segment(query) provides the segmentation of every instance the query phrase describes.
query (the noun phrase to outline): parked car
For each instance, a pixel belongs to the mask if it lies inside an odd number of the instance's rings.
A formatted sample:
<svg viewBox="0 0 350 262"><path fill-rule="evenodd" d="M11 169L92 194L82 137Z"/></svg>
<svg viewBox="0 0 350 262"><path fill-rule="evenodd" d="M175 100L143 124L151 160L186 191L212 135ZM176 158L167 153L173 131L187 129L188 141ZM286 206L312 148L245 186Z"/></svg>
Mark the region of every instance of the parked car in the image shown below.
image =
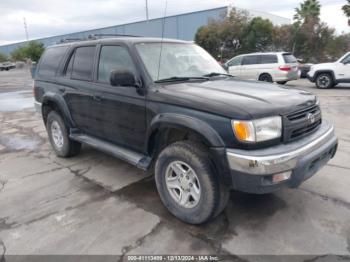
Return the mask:
<svg viewBox="0 0 350 262"><path fill-rule="evenodd" d="M228 61L225 65L225 67L231 75L238 77L242 79L252 80L256 80L268 82L276 82L279 84L285 84L289 81L298 79L298 66L296 58L292 54L283 52L277 52L272 53L257 53L241 55L235 57Z"/></svg>
<svg viewBox="0 0 350 262"><path fill-rule="evenodd" d="M0 71L5 71L3 70L10 71L8 70L12 69L16 68L16 65L14 63L10 62L3 62L5 63L0 63Z"/></svg>
<svg viewBox="0 0 350 262"><path fill-rule="evenodd" d="M299 78L307 78L307 74L310 70L312 65L314 64L309 63L305 63L301 62L298 61Z"/></svg>
<svg viewBox="0 0 350 262"><path fill-rule="evenodd" d="M35 106L42 116L54 152L60 157L70 157L78 154L83 142L122 159L142 169L154 172L156 185L161 199L170 212L187 223L200 224L216 216L226 207L230 189L259 194L272 192L283 187L296 187L313 175L333 157L337 148L337 140L331 124L321 118L321 112L317 97L309 92L281 87L267 83L240 80L227 74L217 62L205 51L193 43L177 40L136 37L118 37L61 44L47 48L39 63L34 84Z"/></svg>
<svg viewBox="0 0 350 262"><path fill-rule="evenodd" d="M331 88L340 83L350 83L350 52L348 52L338 60L333 63L325 63L313 65L307 75L308 79L312 82L315 83L318 88L323 89Z"/></svg>

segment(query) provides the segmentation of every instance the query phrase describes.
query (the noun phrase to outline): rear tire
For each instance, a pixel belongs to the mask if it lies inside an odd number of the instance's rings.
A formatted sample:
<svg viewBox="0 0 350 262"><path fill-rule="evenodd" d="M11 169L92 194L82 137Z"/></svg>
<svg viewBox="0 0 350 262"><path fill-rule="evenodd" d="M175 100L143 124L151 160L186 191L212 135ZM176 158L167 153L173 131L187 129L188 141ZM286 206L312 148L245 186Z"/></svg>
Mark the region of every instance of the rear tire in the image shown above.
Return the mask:
<svg viewBox="0 0 350 262"><path fill-rule="evenodd" d="M158 191L161 199L163 203L173 215L187 223L194 224L200 224L205 222L217 215L225 208L228 198L227 192L221 187L208 154L204 147L199 144L189 141L181 141L170 145L161 152L156 162L155 169L155 178ZM188 175L190 179L187 183Z"/></svg>
<svg viewBox="0 0 350 262"><path fill-rule="evenodd" d="M332 75L328 73L319 73L321 74L317 75L315 83L316 83L317 88L321 89L325 89L332 88L334 85L334 83Z"/></svg>
<svg viewBox="0 0 350 262"><path fill-rule="evenodd" d="M268 74L263 74L259 76L259 81L267 82L272 83L273 81L272 76Z"/></svg>
<svg viewBox="0 0 350 262"><path fill-rule="evenodd" d="M81 148L81 143L71 140L68 135L68 129L64 122L62 118L57 112L51 111L47 117L47 121L46 126L49 138L51 145L55 152L57 156L66 158L67 157L75 156L80 152Z"/></svg>

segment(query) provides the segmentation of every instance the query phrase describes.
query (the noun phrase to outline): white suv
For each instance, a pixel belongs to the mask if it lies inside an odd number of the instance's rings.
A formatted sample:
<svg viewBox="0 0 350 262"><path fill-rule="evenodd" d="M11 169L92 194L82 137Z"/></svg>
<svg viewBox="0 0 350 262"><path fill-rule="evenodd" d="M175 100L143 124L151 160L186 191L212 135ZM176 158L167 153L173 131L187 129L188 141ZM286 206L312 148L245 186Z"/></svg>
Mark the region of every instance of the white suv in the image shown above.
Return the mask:
<svg viewBox="0 0 350 262"><path fill-rule="evenodd" d="M257 53L241 55L235 57L224 64L230 75L236 76L243 79L252 80L256 80L270 82L276 82L280 84L284 84L292 80L296 80L299 78L298 69L298 65L297 60L291 53L281 52L273 52L269 53Z"/></svg>
<svg viewBox="0 0 350 262"><path fill-rule="evenodd" d="M330 88L340 83L350 83L350 51L342 57L337 61L333 63L325 63L313 65L307 75L308 79L312 82L316 83L316 87L323 89Z"/></svg>

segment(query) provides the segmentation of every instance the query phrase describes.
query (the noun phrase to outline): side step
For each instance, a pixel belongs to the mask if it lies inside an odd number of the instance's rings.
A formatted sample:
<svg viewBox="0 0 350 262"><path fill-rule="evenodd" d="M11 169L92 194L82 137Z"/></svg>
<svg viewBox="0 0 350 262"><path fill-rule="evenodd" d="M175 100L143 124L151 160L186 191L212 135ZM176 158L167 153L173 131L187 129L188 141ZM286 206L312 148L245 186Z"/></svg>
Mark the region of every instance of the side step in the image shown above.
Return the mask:
<svg viewBox="0 0 350 262"><path fill-rule="evenodd" d="M89 135L76 133L71 133L70 136L71 139L89 145L106 153L121 159L143 170L147 170L151 162L151 158L147 156L133 151L102 140Z"/></svg>

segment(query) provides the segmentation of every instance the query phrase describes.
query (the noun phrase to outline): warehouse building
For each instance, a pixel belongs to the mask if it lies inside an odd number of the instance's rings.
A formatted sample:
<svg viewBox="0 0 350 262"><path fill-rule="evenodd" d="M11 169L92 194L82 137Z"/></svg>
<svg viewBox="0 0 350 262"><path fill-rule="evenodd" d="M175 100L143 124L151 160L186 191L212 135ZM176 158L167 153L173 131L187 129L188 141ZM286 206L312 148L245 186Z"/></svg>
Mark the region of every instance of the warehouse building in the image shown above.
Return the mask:
<svg viewBox="0 0 350 262"><path fill-rule="evenodd" d="M58 43L63 39L87 38L89 35L96 34L122 34L143 36L156 37L162 37L162 26L164 22L164 37L186 40L190 41L194 39L195 34L199 27L207 24L210 19L217 19L228 14L232 7L228 6L218 8L187 13L172 16L168 16L164 18L157 18L146 21L142 21L124 24L101 28L78 32L68 34L35 39L36 40L43 43L46 46L52 45ZM253 17L259 16L265 19L269 19L273 24L278 25L288 24L292 21L288 19L271 14L257 11L248 10L248 13ZM17 48L26 43L27 42L22 42L0 46L0 52L7 54L9 54Z"/></svg>

